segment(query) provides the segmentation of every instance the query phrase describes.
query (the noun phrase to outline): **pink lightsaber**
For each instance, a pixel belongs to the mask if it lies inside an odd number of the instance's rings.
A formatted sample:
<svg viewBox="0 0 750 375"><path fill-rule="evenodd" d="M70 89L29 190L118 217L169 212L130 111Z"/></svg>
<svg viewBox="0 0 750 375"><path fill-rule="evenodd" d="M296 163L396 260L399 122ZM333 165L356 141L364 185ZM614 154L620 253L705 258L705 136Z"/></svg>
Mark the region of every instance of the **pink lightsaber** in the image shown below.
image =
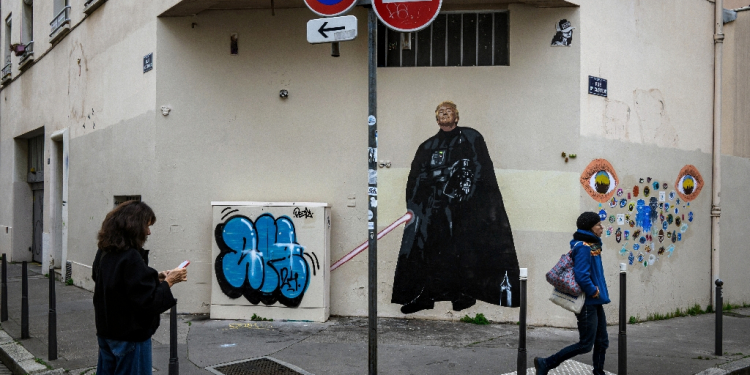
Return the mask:
<svg viewBox="0 0 750 375"><path fill-rule="evenodd" d="M360 245L339 260L334 263L331 267L331 271L336 269L356 256L363 251L369 247L369 241L366 241ZM390 232L398 226L407 222L411 220L413 216L412 212L407 212L407 213L382 230L377 235L378 240Z"/></svg>

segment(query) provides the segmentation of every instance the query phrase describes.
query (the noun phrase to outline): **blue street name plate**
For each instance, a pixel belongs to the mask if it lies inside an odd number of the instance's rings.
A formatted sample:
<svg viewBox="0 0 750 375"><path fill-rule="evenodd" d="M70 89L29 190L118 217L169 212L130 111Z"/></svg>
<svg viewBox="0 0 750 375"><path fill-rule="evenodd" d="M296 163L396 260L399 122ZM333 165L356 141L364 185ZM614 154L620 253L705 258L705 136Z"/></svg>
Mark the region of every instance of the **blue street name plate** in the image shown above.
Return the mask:
<svg viewBox="0 0 750 375"><path fill-rule="evenodd" d="M145 73L153 69L153 53L149 53L148 55L144 56L143 61L143 72Z"/></svg>
<svg viewBox="0 0 750 375"><path fill-rule="evenodd" d="M588 93L592 95L602 96L603 97L607 97L607 80L599 77L589 76L589 86Z"/></svg>

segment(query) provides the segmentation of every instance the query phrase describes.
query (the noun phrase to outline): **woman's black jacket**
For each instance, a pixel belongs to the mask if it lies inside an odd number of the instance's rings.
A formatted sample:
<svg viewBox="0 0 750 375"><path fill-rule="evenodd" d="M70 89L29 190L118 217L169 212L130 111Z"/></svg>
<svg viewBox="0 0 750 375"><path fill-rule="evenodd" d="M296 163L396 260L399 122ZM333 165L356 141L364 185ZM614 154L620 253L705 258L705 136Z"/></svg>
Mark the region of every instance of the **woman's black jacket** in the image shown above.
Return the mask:
<svg viewBox="0 0 750 375"><path fill-rule="evenodd" d="M92 278L95 282L95 289L93 298L97 335L102 338L134 342L141 342L147 340L154 334L160 323L160 314L173 306L176 302L166 281L159 283L158 272L148 266L148 250L130 248L123 251L108 251L98 250L92 267Z"/></svg>

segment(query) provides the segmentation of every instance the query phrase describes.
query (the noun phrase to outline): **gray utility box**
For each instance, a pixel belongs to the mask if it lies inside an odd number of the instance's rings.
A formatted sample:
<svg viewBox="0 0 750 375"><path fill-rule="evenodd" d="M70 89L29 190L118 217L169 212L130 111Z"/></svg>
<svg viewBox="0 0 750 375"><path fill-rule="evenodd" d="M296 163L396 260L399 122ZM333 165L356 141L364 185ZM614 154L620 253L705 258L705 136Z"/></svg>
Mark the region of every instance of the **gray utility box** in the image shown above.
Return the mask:
<svg viewBox="0 0 750 375"><path fill-rule="evenodd" d="M212 235L212 288L210 313L211 319L250 319L253 315L276 320L302 320L324 322L328 320L330 309L330 207L325 203L293 202L212 202L213 218Z"/></svg>

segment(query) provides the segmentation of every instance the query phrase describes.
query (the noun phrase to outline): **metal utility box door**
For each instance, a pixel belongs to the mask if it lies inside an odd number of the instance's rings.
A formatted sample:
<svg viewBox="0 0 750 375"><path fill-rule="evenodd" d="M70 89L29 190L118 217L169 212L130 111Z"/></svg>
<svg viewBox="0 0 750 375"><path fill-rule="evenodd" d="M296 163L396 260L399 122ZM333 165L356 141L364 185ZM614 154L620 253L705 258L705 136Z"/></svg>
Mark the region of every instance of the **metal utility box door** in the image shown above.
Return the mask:
<svg viewBox="0 0 750 375"><path fill-rule="evenodd" d="M304 320L324 322L329 318L330 296L329 262L330 246L330 207L325 203L212 202L213 217L212 232L212 287L210 315L212 319L250 319L254 315L274 319Z"/></svg>

